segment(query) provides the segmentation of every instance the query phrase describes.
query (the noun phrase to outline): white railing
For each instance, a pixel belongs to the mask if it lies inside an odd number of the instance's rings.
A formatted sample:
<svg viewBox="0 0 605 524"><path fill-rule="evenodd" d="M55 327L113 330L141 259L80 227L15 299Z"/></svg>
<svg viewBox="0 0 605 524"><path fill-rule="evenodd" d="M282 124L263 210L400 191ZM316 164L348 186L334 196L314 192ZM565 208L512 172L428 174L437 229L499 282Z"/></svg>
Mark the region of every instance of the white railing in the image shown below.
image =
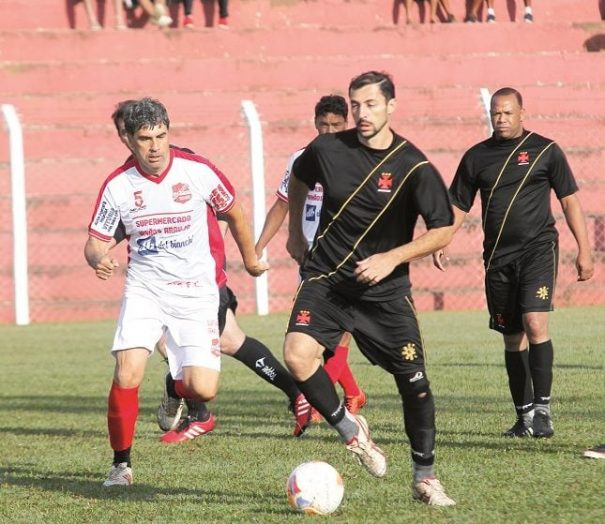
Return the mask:
<svg viewBox="0 0 605 524"><path fill-rule="evenodd" d="M254 239L258 239L262 230L265 218L265 194L263 140L261 123L255 106L253 102L249 100L243 100L241 103L242 110L249 130L250 144L250 161L251 169ZM255 279L256 291L256 306L258 315L267 315L269 311L268 290L268 280L266 273Z"/></svg>
<svg viewBox="0 0 605 524"><path fill-rule="evenodd" d="M15 308L15 320L17 325L28 325L30 321L28 282L27 226L24 159L22 127L14 106L3 103L0 108L3 114L6 125L8 129L10 158L11 186L13 233L13 261Z"/></svg>

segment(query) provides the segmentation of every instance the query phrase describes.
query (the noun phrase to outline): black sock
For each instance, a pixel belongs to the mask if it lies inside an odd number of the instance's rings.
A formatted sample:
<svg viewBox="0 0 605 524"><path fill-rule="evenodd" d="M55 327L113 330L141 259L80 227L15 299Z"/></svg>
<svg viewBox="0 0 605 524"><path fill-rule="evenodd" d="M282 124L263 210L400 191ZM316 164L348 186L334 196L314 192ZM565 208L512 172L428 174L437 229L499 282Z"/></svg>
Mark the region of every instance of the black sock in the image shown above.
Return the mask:
<svg viewBox="0 0 605 524"><path fill-rule="evenodd" d="M519 352L515 351L505 351L505 362L509 383L509 387L517 415L519 417L533 409L533 392L531 376L529 365L528 350Z"/></svg>
<svg viewBox="0 0 605 524"><path fill-rule="evenodd" d="M210 417L210 413L205 402L198 400L190 399L186 399L185 402L187 406L188 410L188 415L191 419L196 420L202 422L206 421Z"/></svg>
<svg viewBox="0 0 605 524"><path fill-rule="evenodd" d="M130 447L124 450L118 451L114 450L114 454L113 465L117 465L121 463L126 462L128 467L131 467L131 462L130 455L131 449Z"/></svg>
<svg viewBox="0 0 605 524"><path fill-rule="evenodd" d="M435 458L434 454L436 429L435 426L435 410L434 399L430 390L425 397L420 398L416 395L402 396L404 421L405 430L410 442L411 450L411 455L413 462L423 466L430 466L434 464Z"/></svg>
<svg viewBox="0 0 605 524"><path fill-rule="evenodd" d="M175 385L175 381L172 377L170 372L168 372L165 377L166 391L169 396L177 399L181 398L176 392Z"/></svg>
<svg viewBox="0 0 605 524"><path fill-rule="evenodd" d="M234 357L256 373L261 378L283 391L291 401L294 401L300 392L294 380L288 371L271 352L269 348L256 339L250 337L246 337L243 344L233 356Z"/></svg>
<svg viewBox="0 0 605 524"><path fill-rule="evenodd" d="M533 382L534 398L534 404L547 405L550 403L553 375L553 368L554 352L552 342L553 341L549 340L538 344L530 344L529 349L529 368L531 371L531 377Z"/></svg>
<svg viewBox="0 0 605 524"><path fill-rule="evenodd" d="M296 382L300 390L304 395L309 403L321 414L330 425L334 426L340 422L345 415L344 407L337 394L334 386L324 368L320 366L314 374L305 381L301 382Z"/></svg>

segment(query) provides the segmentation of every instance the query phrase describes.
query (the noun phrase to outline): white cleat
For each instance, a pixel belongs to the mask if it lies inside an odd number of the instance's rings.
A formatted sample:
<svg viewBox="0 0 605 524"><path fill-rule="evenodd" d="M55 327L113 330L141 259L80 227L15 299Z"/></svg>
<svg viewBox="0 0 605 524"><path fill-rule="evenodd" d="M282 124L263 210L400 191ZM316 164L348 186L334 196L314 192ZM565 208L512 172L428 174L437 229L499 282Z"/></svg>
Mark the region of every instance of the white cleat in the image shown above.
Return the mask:
<svg viewBox="0 0 605 524"><path fill-rule="evenodd" d="M123 462L116 465L113 465L108 475L108 479L103 482L103 487L122 486L128 486L132 485L133 481L133 475L132 468L128 467L127 462Z"/></svg>
<svg viewBox="0 0 605 524"><path fill-rule="evenodd" d="M439 480L433 477L434 478L426 478L419 482L412 485L412 494L413 498L431 506L452 506L457 505L455 501L447 496L442 485Z"/></svg>
<svg viewBox="0 0 605 524"><path fill-rule="evenodd" d="M372 441L367 423L364 417L356 414L355 418L359 427L358 435L346 444L347 450L355 454L358 461L362 465L375 477L384 477L387 470L387 464L384 452Z"/></svg>

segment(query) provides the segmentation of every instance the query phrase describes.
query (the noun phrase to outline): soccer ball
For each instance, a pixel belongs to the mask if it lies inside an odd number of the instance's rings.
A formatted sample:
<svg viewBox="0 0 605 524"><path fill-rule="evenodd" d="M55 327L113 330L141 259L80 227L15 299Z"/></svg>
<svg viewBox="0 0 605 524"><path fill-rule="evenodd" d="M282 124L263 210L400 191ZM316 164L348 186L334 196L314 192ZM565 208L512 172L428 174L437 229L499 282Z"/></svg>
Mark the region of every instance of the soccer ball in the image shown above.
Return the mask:
<svg viewBox="0 0 605 524"><path fill-rule="evenodd" d="M342 478L336 469L327 463L319 461L310 461L296 467L289 476L286 489L290 506L297 511L307 514L326 515L332 513L340 506L344 493L344 484Z"/></svg>

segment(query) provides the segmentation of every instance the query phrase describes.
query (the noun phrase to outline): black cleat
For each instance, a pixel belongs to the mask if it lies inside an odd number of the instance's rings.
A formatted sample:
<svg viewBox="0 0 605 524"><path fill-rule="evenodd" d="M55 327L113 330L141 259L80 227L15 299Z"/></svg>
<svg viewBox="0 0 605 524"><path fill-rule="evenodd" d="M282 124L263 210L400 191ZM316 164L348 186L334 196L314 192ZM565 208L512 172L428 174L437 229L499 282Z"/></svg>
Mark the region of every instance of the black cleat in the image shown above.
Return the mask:
<svg viewBox="0 0 605 524"><path fill-rule="evenodd" d="M536 438L549 438L554 435L554 431L553 427L552 420L549 414L545 412L537 411L534 416L533 421L533 436Z"/></svg>
<svg viewBox="0 0 605 524"><path fill-rule="evenodd" d="M529 437L535 434L532 427L527 425L523 418L517 418L516 422L511 428L501 434L503 436L511 438L516 438Z"/></svg>

